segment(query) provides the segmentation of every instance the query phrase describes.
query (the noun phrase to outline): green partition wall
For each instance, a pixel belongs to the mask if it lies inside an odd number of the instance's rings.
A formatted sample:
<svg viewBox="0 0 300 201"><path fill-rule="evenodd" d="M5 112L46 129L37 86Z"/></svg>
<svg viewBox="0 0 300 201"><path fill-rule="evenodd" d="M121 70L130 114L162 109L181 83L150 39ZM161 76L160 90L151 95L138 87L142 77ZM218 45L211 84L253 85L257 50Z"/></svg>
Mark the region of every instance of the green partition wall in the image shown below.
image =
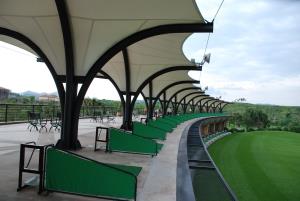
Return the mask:
<svg viewBox="0 0 300 201"><path fill-rule="evenodd" d="M109 135L108 150L111 151L115 151L132 153L143 154L153 155L157 155L158 153L161 149L163 145L156 142L156 141L139 136L117 129L113 128L109 128Z"/></svg>
<svg viewBox="0 0 300 201"><path fill-rule="evenodd" d="M133 122L133 134L141 136L147 138L154 139L165 140L166 138L166 132L163 131L157 128L148 126L142 123L137 122Z"/></svg>
<svg viewBox="0 0 300 201"><path fill-rule="evenodd" d="M78 155L53 148L49 148L46 150L45 173L45 189L49 191L63 192L88 196L101 197L113 199L120 199L131 200L136 198L137 177L141 170L141 167L107 164L101 163Z"/></svg>

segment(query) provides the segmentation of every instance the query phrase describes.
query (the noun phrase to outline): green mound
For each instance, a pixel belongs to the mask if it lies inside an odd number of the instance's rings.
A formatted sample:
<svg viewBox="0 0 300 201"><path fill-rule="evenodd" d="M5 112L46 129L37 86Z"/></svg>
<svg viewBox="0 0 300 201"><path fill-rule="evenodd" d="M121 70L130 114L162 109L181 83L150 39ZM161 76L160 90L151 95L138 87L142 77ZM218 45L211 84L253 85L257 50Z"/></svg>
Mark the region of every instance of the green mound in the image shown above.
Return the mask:
<svg viewBox="0 0 300 201"><path fill-rule="evenodd" d="M210 154L225 178L237 196L240 201L300 201L300 134L291 132L273 131L257 131L231 135L224 138L211 145L209 149Z"/></svg>

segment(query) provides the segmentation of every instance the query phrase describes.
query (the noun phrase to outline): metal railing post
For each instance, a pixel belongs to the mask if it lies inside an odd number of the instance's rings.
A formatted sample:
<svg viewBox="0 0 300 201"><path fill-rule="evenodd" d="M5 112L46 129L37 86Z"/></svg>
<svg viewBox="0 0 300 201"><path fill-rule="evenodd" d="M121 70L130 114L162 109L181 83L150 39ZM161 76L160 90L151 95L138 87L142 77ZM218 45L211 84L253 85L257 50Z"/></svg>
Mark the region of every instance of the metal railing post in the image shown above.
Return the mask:
<svg viewBox="0 0 300 201"><path fill-rule="evenodd" d="M5 104L5 123L7 123L8 119L8 104Z"/></svg>

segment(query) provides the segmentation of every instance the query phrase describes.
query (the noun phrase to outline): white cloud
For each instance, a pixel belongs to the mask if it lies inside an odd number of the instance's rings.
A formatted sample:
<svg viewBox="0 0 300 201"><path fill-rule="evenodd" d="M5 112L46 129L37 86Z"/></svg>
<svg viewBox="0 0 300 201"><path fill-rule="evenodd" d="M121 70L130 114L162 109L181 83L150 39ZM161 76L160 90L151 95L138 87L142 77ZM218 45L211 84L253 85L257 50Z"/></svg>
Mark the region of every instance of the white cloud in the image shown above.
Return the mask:
<svg viewBox="0 0 300 201"><path fill-rule="evenodd" d="M30 53L21 49L15 47L6 43L0 42L0 50L1 60L0 75L1 77L0 82L0 86L11 89L14 92L23 92L27 90L34 90L37 92L51 92L56 91L56 87L51 75L45 64L36 62L36 57Z"/></svg>
<svg viewBox="0 0 300 201"><path fill-rule="evenodd" d="M204 64L201 79L202 86L208 86L210 90L207 92L214 96L222 95L225 100L233 100L237 98L244 97L249 101L255 103L264 103L290 105L299 105L300 93L300 59L299 55L300 47L300 27L298 22L300 21L300 2L292 1L248 0L243 1L231 0L230 2L225 1L217 19L214 25L214 32L211 36L207 51L212 53L211 60L211 64ZM196 34L188 40L183 48L188 58L193 58L202 59L206 38L204 34ZM209 12L212 13L213 7L219 6L218 1L201 2L207 7ZM281 91L280 95L277 90Z"/></svg>

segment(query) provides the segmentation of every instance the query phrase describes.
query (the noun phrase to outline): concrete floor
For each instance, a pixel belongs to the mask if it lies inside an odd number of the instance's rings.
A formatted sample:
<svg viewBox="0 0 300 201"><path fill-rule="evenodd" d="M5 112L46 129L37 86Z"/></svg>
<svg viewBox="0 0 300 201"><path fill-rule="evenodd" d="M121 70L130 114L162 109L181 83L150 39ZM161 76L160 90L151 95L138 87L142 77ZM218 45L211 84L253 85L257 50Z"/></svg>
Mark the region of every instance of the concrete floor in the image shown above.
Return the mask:
<svg viewBox="0 0 300 201"><path fill-rule="evenodd" d="M142 171L138 177L138 181L137 200L142 201L154 201L159 200L168 201L172 201L176 200L176 180L177 158L178 146L182 131L189 124L195 120L188 121L178 126L176 130L169 134L166 141L163 142L164 146L158 156L154 157L143 155L120 153L104 153L105 144L100 144L101 150L94 152L94 147L95 127L100 125L108 127L120 127L122 118L118 117L115 123L102 123L94 122L89 119L81 119L79 125L79 140L84 148L76 152L77 153L101 162L123 164L143 167ZM51 200L64 201L103 200L101 199L90 198L59 193L52 193L48 195L38 195L36 186L25 189L20 192L16 192L18 177L19 151L19 144L30 141L34 141L41 145L45 144L54 143L58 140L60 136L58 131L47 132L43 129L41 133L34 131L30 132L27 128L27 124L16 124L12 125L6 125L0 126L0 201L16 201ZM25 175L25 180L33 175ZM35 163L33 158L33 165Z"/></svg>

